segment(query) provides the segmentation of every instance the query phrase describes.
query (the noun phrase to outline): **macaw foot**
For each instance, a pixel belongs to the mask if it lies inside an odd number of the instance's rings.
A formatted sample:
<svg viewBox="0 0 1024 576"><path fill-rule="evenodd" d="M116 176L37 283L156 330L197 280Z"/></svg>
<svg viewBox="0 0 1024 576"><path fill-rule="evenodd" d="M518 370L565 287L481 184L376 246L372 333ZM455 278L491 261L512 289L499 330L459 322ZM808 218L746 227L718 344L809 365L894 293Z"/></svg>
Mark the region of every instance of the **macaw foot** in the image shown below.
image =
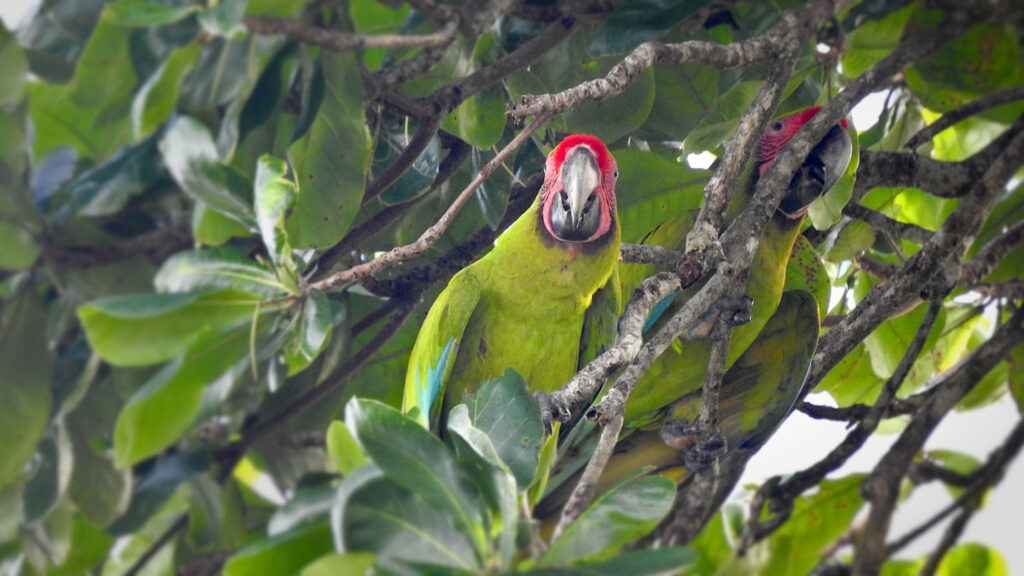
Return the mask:
<svg viewBox="0 0 1024 576"><path fill-rule="evenodd" d="M539 391L533 393L534 398L540 406L542 422L546 431L550 434L553 422L558 421L564 423L569 422L572 417L569 407L549 394Z"/></svg>
<svg viewBox="0 0 1024 576"><path fill-rule="evenodd" d="M699 469L707 467L722 457L727 453L727 443L723 435L716 429L709 433L702 431L698 424L691 424L682 420L667 421L661 429L661 438L669 446L680 451L685 466L689 469Z"/></svg>
<svg viewBox="0 0 1024 576"><path fill-rule="evenodd" d="M749 323L752 317L752 311L753 299L746 294L738 298L723 296L717 299L702 316L699 322L693 331L695 337L701 338L706 337L716 341L726 338L725 326L734 327Z"/></svg>

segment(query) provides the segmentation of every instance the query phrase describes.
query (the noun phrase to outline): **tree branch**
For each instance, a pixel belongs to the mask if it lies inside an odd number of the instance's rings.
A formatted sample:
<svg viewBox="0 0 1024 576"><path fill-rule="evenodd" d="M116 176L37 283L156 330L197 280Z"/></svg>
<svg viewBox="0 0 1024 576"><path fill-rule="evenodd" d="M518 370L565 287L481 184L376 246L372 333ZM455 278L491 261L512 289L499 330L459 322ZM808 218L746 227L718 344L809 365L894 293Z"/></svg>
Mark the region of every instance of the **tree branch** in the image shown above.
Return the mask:
<svg viewBox="0 0 1024 576"><path fill-rule="evenodd" d="M345 33L310 25L300 20L263 16L245 15L242 21L251 33L261 35L274 35L281 34L308 44L316 45L334 51L347 51L380 48L384 49L435 46L451 42L458 28L458 22L454 20L447 21L437 32L425 35L370 35Z"/></svg>
<svg viewBox="0 0 1024 576"><path fill-rule="evenodd" d="M922 129L908 140L905 145L908 149L912 150L929 141L948 128L972 116L999 106L1018 100L1024 99L1024 86L1020 86L985 95L946 113L931 124Z"/></svg>
<svg viewBox="0 0 1024 576"><path fill-rule="evenodd" d="M455 217L476 190L500 164L510 157L512 153L546 121L548 117L537 118L482 168L478 174L459 195L438 221L424 232L417 240L410 244L394 248L388 252L370 261L340 272L310 285L311 289L328 291L361 279L389 267L423 253L435 243L444 233Z"/></svg>

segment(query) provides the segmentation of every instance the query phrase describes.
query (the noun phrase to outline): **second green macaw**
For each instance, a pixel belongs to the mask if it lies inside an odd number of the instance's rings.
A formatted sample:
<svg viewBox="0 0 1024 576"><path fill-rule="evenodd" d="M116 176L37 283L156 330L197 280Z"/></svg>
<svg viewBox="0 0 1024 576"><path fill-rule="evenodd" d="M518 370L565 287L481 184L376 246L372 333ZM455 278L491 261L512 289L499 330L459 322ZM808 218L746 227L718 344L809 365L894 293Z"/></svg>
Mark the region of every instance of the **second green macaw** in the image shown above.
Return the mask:
<svg viewBox="0 0 1024 576"><path fill-rule="evenodd" d="M744 293L752 299L751 321L732 330L726 367L731 366L760 333L779 305L786 278L787 265L800 231L803 217L811 203L834 186L847 169L852 153L852 144L844 120L831 129L812 150L795 175L761 239L751 265L751 272ZM710 351L711 342L706 339L690 342L678 342L658 359L637 385L627 403L625 421L631 427L654 425L666 416L666 409L674 401L700 388ZM741 176L742 189L736 192L726 214L726 225L749 204L759 176L767 170L780 150L821 107L815 107L775 120L759 142L756 156ZM696 220L696 211L679 215L663 223L645 237L643 242L678 249L685 248L686 237ZM661 302L646 325L655 330L676 312L688 298L703 286L699 284ZM654 271L651 266L623 265L621 273L623 291L631 290Z"/></svg>
<svg viewBox="0 0 1024 576"><path fill-rule="evenodd" d="M531 391L551 392L569 381L583 361L593 356L614 337L615 317L620 302L616 269L620 247L620 230L613 187L618 175L615 160L601 141L593 136L573 135L564 139L547 157L544 181L534 204L499 237L493 250L455 275L430 308L412 350L403 397L403 412L418 411L422 421L434 430L443 429L444 415L468 393L474 392L483 382L501 376L508 367L521 373Z"/></svg>

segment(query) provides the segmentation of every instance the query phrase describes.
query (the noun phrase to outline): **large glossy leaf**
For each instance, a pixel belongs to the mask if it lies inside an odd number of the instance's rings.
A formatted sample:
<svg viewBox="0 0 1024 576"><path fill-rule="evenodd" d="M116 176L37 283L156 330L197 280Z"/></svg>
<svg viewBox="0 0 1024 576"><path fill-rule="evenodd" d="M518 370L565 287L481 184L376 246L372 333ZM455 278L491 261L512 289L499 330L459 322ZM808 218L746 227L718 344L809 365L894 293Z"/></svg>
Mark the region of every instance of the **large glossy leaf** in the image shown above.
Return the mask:
<svg viewBox="0 0 1024 576"><path fill-rule="evenodd" d="M193 236L197 244L209 246L220 246L232 238L251 236L255 234L254 228L250 228L238 221L209 208L201 202L196 201L193 211L192 224Z"/></svg>
<svg viewBox="0 0 1024 576"><path fill-rule="evenodd" d="M46 572L47 576L76 576L87 573L93 568L99 565L104 561L115 542L114 538L97 527L91 524L80 515L73 516L70 549L61 565L53 567Z"/></svg>
<svg viewBox="0 0 1024 576"><path fill-rule="evenodd" d="M473 542L477 551L482 553L486 549L480 501L475 489L465 476L452 454L440 440L422 427L418 422L379 402L355 398L346 405L345 421L373 462L394 482L414 494L428 505L452 519L455 526Z"/></svg>
<svg viewBox="0 0 1024 576"><path fill-rule="evenodd" d="M269 536L275 536L286 532L300 525L320 522L327 519L328 514L331 510L337 489L331 482L332 476L325 475L315 481L305 481L297 487L291 498L277 509L267 523L267 532Z"/></svg>
<svg viewBox="0 0 1024 576"><path fill-rule="evenodd" d="M539 562L546 566L568 564L590 560L604 560L612 557L625 545L649 533L670 510L675 497L675 483L660 476L647 476L621 485L598 498L551 546Z"/></svg>
<svg viewBox="0 0 1024 576"><path fill-rule="evenodd" d="M239 40L228 40L218 37L205 46L193 69L184 80L179 96L179 104L183 110L196 113L205 110L210 110L227 103L236 96L249 79L252 72L251 67L257 64L261 55L272 43L273 39L250 36Z"/></svg>
<svg viewBox="0 0 1024 576"><path fill-rule="evenodd" d="M539 451L544 439L539 407L529 392L525 382L519 374L510 369L502 377L485 382L478 391L465 401L472 426L487 435L501 460L514 475L518 486L525 487L531 483L537 468Z"/></svg>
<svg viewBox="0 0 1024 576"><path fill-rule="evenodd" d="M673 28L677 23L711 3L711 0L635 0L619 7L594 32L588 47L591 54L598 56L625 52L644 42L657 39Z"/></svg>
<svg viewBox="0 0 1024 576"><path fill-rule="evenodd" d="M176 107L179 92L185 76L193 67L201 51L201 44L194 42L173 52L141 86L133 99L131 111L131 119L134 138L139 139L150 134L171 117Z"/></svg>
<svg viewBox="0 0 1024 576"><path fill-rule="evenodd" d="M847 406L859 403L873 403L881 389L884 380L876 375L871 365L870 357L863 345L860 345L842 359L837 366L830 371L816 389L829 392L833 399L841 406Z"/></svg>
<svg viewBox="0 0 1024 576"><path fill-rule="evenodd" d="M368 465L357 470L345 478L339 488L332 514L332 527L336 550L347 553L360 551L371 552L383 559L394 559L441 564L451 568L472 569L478 566L473 546L464 533L454 527L452 517L429 506L420 498L383 475L382 471L374 465Z"/></svg>
<svg viewBox="0 0 1024 576"><path fill-rule="evenodd" d="M333 421L328 428L326 436L326 446L328 455L335 469L346 477L355 470L368 462L366 457L358 443L342 421Z"/></svg>
<svg viewBox="0 0 1024 576"><path fill-rule="evenodd" d="M0 320L0 402L4 407L4 417L0 419L0 443L4 448L0 453L0 490L9 486L17 476L23 465L31 458L37 443L45 432L49 419L52 399L51 386L51 361L44 332L46 316L42 301L32 290L26 290L23 294L4 303Z"/></svg>
<svg viewBox="0 0 1024 576"><path fill-rule="evenodd" d="M66 87L43 83L29 83L26 87L29 103L29 113L34 125L36 137L32 145L33 157L41 158L58 146L73 146L81 156L99 161L105 159L130 139L130 123L127 115L116 115L104 122L95 123L96 112L81 110L71 101Z"/></svg>
<svg viewBox="0 0 1024 576"><path fill-rule="evenodd" d="M228 38L239 38L246 33L246 29L241 20L248 6L248 0L224 0L217 4L212 6L199 14L198 19L201 26L208 33Z"/></svg>
<svg viewBox="0 0 1024 576"><path fill-rule="evenodd" d="M252 335L247 325L226 333L210 332L200 337L186 354L165 366L131 397L119 415L114 433L114 456L117 467L123 468L160 452L175 442L193 426L201 408L205 389L225 382L227 388L250 368L249 354Z"/></svg>
<svg viewBox="0 0 1024 576"><path fill-rule="evenodd" d="M111 457L100 447L94 446L90 441L87 426L83 421L98 420L97 410L88 404L80 413L73 413L67 422L69 436L71 441L74 467L71 472L68 494L81 514L93 524L104 528L125 512L130 501L132 482L131 472L126 470L117 470ZM113 405L114 400L104 396L105 401Z"/></svg>
<svg viewBox="0 0 1024 576"><path fill-rule="evenodd" d="M165 163L175 180L186 193L213 209L251 228L257 228L253 213L251 195L252 186L245 177L220 162L215 144L207 128L197 120L189 117L181 117L166 130L159 145Z"/></svg>
<svg viewBox="0 0 1024 576"><path fill-rule="evenodd" d="M131 60L129 45L130 30L113 23L110 16L111 8L107 7L93 31L78 62L68 94L72 104L81 110L94 114L93 125L98 126L109 121L109 116L122 115L128 104L137 79Z"/></svg>
<svg viewBox="0 0 1024 576"><path fill-rule="evenodd" d="M684 63L680 65L654 67L655 87L655 99L649 116L643 129L662 135L671 140L682 141L711 112L719 93L719 71L715 68L694 63ZM679 102L687 102L682 107Z"/></svg>
<svg viewBox="0 0 1024 576"><path fill-rule="evenodd" d="M232 247L225 246L211 249L181 252L176 254L165 261L154 279L154 286L157 291L173 293L190 292L214 289L227 289L232 288L269 297L278 297L286 294L286 289L269 270L250 259Z"/></svg>
<svg viewBox="0 0 1024 576"><path fill-rule="evenodd" d="M532 576L619 576L626 574L637 576L672 574L693 564L697 556L691 549L679 547L665 547L632 552L618 555L610 560L566 568L537 568L524 572Z"/></svg>
<svg viewBox="0 0 1024 576"><path fill-rule="evenodd" d="M906 8L893 12L884 18L867 22L859 26L847 36L847 48L842 55L842 69L845 76L852 79L859 76L876 62L889 54L893 48L899 44L905 26L916 6L907 6Z"/></svg>
<svg viewBox="0 0 1024 576"><path fill-rule="evenodd" d="M320 57L323 66L324 98L308 133L289 147L288 156L295 174L299 190L298 200L294 210L287 220L288 237L294 247L327 249L342 238L359 210L363 193L363 184L370 162L370 139L365 120L362 83L353 53L324 52Z"/></svg>
<svg viewBox="0 0 1024 576"><path fill-rule="evenodd" d="M71 78L76 60L80 56L82 49L98 19L104 4L103 0L55 0L47 3L46 9L40 9L32 16L18 26L17 37L28 58L31 72L37 76L50 82L65 83Z"/></svg>
<svg viewBox="0 0 1024 576"><path fill-rule="evenodd" d="M307 526L301 526L284 533L254 542L233 555L224 567L223 572L224 576L259 576L265 574L293 574L332 549L329 523L325 521Z"/></svg>
<svg viewBox="0 0 1024 576"><path fill-rule="evenodd" d="M185 351L205 333L222 331L250 322L259 299L253 295L236 289L210 293L137 294L101 299L79 307L78 315L94 350L110 363L121 366L142 366L170 360Z"/></svg>
<svg viewBox="0 0 1024 576"><path fill-rule="evenodd" d="M17 270L29 268L37 258L40 250L36 243L35 234L41 230L41 222L29 190L25 186L25 142L18 119L14 114L0 113L0 269Z"/></svg>

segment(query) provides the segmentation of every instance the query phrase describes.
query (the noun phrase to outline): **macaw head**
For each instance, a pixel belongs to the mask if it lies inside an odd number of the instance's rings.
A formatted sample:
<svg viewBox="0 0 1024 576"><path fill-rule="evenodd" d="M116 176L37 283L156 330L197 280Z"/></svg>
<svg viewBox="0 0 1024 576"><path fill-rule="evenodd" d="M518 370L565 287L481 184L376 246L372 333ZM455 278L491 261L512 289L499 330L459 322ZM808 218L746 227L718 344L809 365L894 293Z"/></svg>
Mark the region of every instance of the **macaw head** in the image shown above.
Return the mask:
<svg viewBox="0 0 1024 576"><path fill-rule="evenodd" d="M545 170L545 178L540 195L541 217L545 229L553 238L570 243L587 243L600 239L612 230L615 216L615 205L614 186L618 174L616 162L602 142L596 137L585 135L572 135L567 137L548 155Z"/></svg>
<svg viewBox="0 0 1024 576"><path fill-rule="evenodd" d="M847 133L848 125L844 118L826 134L813 149L793 177L786 194L780 203L778 210L784 216L793 219L802 217L811 203L830 189L845 172L852 154L852 143ZM771 165L779 152L792 138L801 127L805 124L820 110L819 105L776 120L772 122L759 142L758 175L763 174Z"/></svg>

